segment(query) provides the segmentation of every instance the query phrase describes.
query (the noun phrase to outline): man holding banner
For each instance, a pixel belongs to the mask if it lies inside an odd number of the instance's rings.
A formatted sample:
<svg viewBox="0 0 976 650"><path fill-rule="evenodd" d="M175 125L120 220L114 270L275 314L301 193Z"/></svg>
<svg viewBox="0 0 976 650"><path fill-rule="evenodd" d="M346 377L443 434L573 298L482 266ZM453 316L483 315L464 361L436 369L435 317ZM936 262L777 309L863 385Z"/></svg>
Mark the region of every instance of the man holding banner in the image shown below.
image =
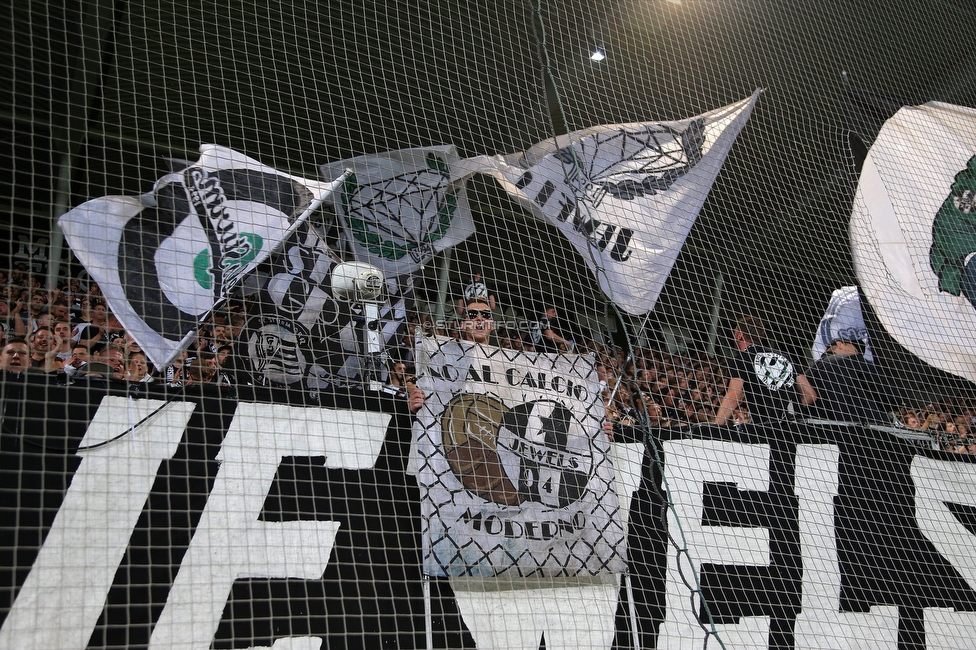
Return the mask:
<svg viewBox="0 0 976 650"><path fill-rule="evenodd" d="M487 344L494 328L493 314L489 302L479 299L475 299L468 304L464 313L465 319L462 323L461 332L465 340L477 343Z"/></svg>
<svg viewBox="0 0 976 650"><path fill-rule="evenodd" d="M419 461L424 571L430 577L449 577L457 604L479 647L538 647L538 634L509 626L512 616L531 617L550 647L607 647L612 639L619 575L626 570L626 529L617 494L609 440L600 426L605 410L592 356L533 353L487 345L494 325L489 302L475 298L467 303L461 328L463 339L423 338L417 342L418 382L429 395L414 424Z"/></svg>
<svg viewBox="0 0 976 650"><path fill-rule="evenodd" d="M428 396L415 426L421 460L420 475L423 504L425 570L437 576L577 577L624 571L624 531L620 523L607 437L602 432L603 406L592 358L574 355L529 354L485 345L493 326L489 304L476 300L468 303L463 329L465 341L442 338L421 340L418 358L427 359L418 381Z"/></svg>
<svg viewBox="0 0 976 650"><path fill-rule="evenodd" d="M816 393L816 399L809 409L811 416L827 420L863 423L877 423L887 421L884 404L896 402L893 388L882 380L874 364L862 311L858 286L845 286L833 292L824 315L818 327L812 349L814 362L806 374Z"/></svg>
<svg viewBox="0 0 976 650"><path fill-rule="evenodd" d="M857 423L885 423L884 409L881 404L886 391L880 386L874 365L864 358L864 342L856 338L837 338L832 341L825 354L812 365L807 374L817 396L811 407L811 411L815 416L827 420Z"/></svg>

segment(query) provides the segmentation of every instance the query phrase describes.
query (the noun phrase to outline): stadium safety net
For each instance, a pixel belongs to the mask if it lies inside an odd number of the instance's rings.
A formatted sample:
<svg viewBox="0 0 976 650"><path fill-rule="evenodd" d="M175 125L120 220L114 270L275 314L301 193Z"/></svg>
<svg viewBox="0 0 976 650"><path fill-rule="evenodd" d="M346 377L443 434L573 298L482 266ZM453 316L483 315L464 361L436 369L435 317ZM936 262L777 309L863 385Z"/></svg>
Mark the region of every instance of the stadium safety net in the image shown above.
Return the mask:
<svg viewBox="0 0 976 650"><path fill-rule="evenodd" d="M968 648L976 637L976 215L976 55L961 39L974 26L971 4L955 0L592 0L221 2L36 0L5 7L0 64L0 204L9 217L0 224L0 649L88 648L546 648Z"/></svg>

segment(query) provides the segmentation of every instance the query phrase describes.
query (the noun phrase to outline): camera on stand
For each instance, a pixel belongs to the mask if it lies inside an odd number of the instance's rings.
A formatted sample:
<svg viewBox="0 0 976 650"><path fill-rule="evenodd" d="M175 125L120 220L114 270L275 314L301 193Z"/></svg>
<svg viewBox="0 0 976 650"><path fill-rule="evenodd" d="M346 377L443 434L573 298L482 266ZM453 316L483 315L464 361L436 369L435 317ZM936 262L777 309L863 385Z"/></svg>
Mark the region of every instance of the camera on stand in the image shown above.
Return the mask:
<svg viewBox="0 0 976 650"><path fill-rule="evenodd" d="M350 303L352 307L362 307L363 320L359 334L362 348L361 367L365 382L370 390L379 391L383 386L381 379L385 361L384 343L380 317L381 299L385 281L384 275L377 267L361 262L348 262L339 264L333 269L331 282L333 295L338 300Z"/></svg>

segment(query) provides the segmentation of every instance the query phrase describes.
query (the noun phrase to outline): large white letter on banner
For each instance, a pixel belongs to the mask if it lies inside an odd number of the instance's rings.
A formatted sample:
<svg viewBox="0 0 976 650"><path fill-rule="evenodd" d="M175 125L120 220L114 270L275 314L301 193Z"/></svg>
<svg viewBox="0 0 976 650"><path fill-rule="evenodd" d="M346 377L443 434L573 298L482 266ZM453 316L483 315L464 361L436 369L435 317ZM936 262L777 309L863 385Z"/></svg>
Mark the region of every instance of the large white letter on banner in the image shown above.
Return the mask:
<svg viewBox="0 0 976 650"><path fill-rule="evenodd" d="M916 520L920 530L935 546L942 556L955 567L971 587L976 588L976 558L971 551L974 537L954 516L945 504L954 503L976 508L976 497L971 490L976 481L976 466L968 463L941 461L916 455L910 470L916 487ZM938 608L927 608L925 612L925 635L927 648L969 648L976 637L976 612L959 612Z"/></svg>
<svg viewBox="0 0 976 650"><path fill-rule="evenodd" d="M390 418L388 414L304 408L281 405L240 403L217 459L222 463L210 496L150 641L150 648L210 648L234 580L248 577L317 579L325 572L339 524L329 521L262 522L258 518L283 456L315 457L324 455L327 468L366 469L373 467L385 437Z"/></svg>
<svg viewBox="0 0 976 650"><path fill-rule="evenodd" d="M897 646L899 618L897 606L875 606L870 613L840 613L840 578L834 522L833 499L837 495L839 451L837 445L799 445L797 449L795 482L798 499L798 513L803 573L801 611L797 617L795 628L795 650L832 650L869 648L894 650Z"/></svg>
<svg viewBox="0 0 976 650"><path fill-rule="evenodd" d="M671 649L696 650L701 649L706 629L698 620L699 599L690 600L686 583L697 583L701 563L711 563L766 566L770 562L769 529L702 525L704 482L736 483L740 490L769 491L769 445L751 445L718 441L673 441L665 443L665 474L674 509L669 515L669 536L687 548L687 554L668 553L666 596L666 621L661 625L659 646ZM742 617L739 625L716 625L716 631L727 648L766 648L768 643L769 617Z"/></svg>
<svg viewBox="0 0 976 650"><path fill-rule="evenodd" d="M106 396L102 401L80 445L87 447L110 440L161 407L167 406L148 421L118 441L87 451L79 451L82 459L48 535L0 631L0 648L69 650L86 648L132 533L152 488L160 463L175 454L195 405L191 402L166 402Z"/></svg>

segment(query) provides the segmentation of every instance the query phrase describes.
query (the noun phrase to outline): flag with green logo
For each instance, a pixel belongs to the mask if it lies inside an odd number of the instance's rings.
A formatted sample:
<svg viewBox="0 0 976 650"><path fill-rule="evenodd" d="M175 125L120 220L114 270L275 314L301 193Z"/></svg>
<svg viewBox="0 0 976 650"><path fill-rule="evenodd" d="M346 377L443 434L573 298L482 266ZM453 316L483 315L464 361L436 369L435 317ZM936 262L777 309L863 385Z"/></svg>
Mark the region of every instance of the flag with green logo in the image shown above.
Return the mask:
<svg viewBox="0 0 976 650"><path fill-rule="evenodd" d="M72 250L102 290L112 311L157 366L168 365L192 340L200 324L220 302L322 203L339 181L329 184L284 174L235 151L216 145L201 145L201 158L192 166L159 179L150 193L137 197L109 196L86 202L63 215L59 223Z"/></svg>
<svg viewBox="0 0 976 650"><path fill-rule="evenodd" d="M860 289L883 327L900 345L931 366L976 383L976 351L971 344L976 333L976 143L976 109L937 102L915 106L905 106L885 122L864 161L853 203L850 224L851 249Z"/></svg>
<svg viewBox="0 0 976 650"><path fill-rule="evenodd" d="M379 153L323 165L321 171L324 178L333 179L349 168L352 172L332 198L342 227L343 241L352 250L356 259L376 266L390 277L416 272L438 252L456 245L474 233L475 229L462 178L458 174L458 155L452 144Z"/></svg>

